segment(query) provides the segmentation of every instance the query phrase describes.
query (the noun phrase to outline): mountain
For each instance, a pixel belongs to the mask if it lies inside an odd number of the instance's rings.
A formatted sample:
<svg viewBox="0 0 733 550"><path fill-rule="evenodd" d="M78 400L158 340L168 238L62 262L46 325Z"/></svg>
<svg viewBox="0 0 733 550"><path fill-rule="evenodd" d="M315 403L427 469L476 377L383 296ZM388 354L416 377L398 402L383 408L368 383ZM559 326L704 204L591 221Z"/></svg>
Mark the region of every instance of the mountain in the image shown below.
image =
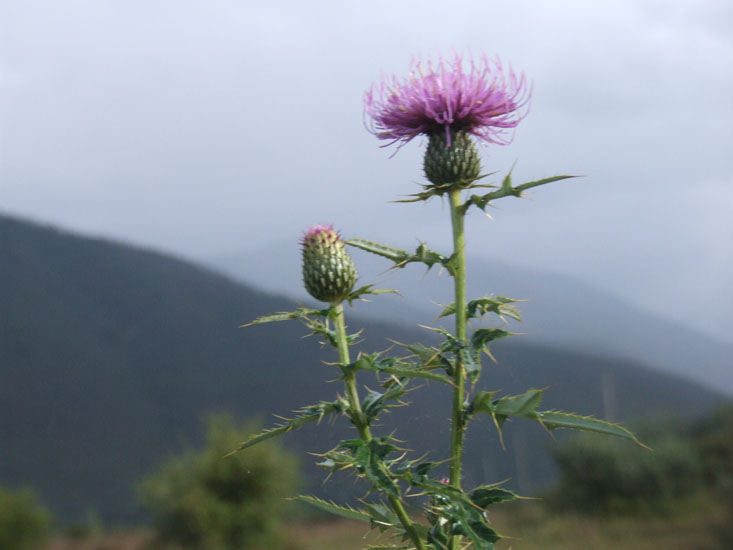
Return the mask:
<svg viewBox="0 0 733 550"><path fill-rule="evenodd" d="M467 285L469 298L491 293L526 300L520 307L524 323L513 328L525 334L522 339L529 343L546 344L582 352L610 354L643 363L660 371L681 376L733 397L733 344L721 341L651 314L615 296L574 278L549 272L542 272L469 256ZM380 301L360 309L369 318L390 320L412 326L435 318L440 310L434 305L452 302L452 285L449 277L435 268L427 273L422 265L412 264L402 269L385 271L391 266L387 260L352 248L354 258L360 273L360 284L373 283L398 290L403 298ZM251 253L207 260L210 265L236 279L269 291L287 289L287 294L296 299L308 299L300 283L299 251L297 243L275 243ZM413 250L413 245L402 248Z"/></svg>
<svg viewBox="0 0 733 550"><path fill-rule="evenodd" d="M135 500L135 483L167 456L202 440L202 417L209 412L231 410L239 417L258 417L272 423L272 414L287 415L291 410L325 399L331 400L340 388L324 381L334 380L333 353L314 338L303 338L306 329L296 321L238 329L241 324L269 312L293 310L294 301L259 291L205 268L160 253L98 239L87 238L0 215L0 486L32 486L63 522L81 520L94 510L108 523L132 523L146 518ZM706 413L724 397L716 392L599 350L592 354L528 343L518 338L495 345L496 365L488 365L480 387L512 393L549 385L545 406L622 419L672 412L683 416ZM538 426L515 423L504 428L509 453L502 451L490 421L473 424L466 453L466 485L512 478L511 484L527 493L551 480L552 470L544 448L554 443ZM378 430L393 430L417 452L428 451L435 460L446 457L449 393L447 388L429 384L409 395L414 405L393 411ZM373 350L388 347L387 337L406 342L423 340L431 334L423 330L359 319L361 308L347 314L351 330L363 329L364 346ZM344 418L285 435L284 442L297 451L322 452L352 432ZM338 477L322 486L323 472L304 459L304 468L315 494L340 499L355 488ZM365 376L359 382L373 385L373 378Z"/></svg>

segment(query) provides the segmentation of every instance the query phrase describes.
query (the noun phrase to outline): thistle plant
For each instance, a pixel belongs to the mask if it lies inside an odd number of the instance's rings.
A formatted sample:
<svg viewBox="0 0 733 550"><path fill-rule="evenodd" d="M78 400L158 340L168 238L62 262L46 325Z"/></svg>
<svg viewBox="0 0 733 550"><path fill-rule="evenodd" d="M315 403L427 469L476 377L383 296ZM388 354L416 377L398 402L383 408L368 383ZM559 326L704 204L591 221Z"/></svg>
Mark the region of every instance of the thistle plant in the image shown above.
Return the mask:
<svg viewBox="0 0 733 550"><path fill-rule="evenodd" d="M486 183L486 178L495 174L482 174L477 143L503 145L510 142L515 128L526 114L531 94L526 78L485 57L468 63L456 55L452 60L413 64L408 78L383 80L365 94L365 112L375 137L400 146L421 135L428 139L423 166L428 183L417 193L400 202L418 202L448 196L453 247L446 255L432 250L422 243L413 253L358 237L344 242L331 226L314 226L302 238L304 284L311 296L327 304L323 309L304 308L262 317L249 324L301 319L309 330L335 348L345 396L299 409L293 417L244 441L238 450L332 415L346 415L357 434L321 455L320 465L331 471L350 469L369 482L374 496L354 507L303 495L295 498L338 515L369 522L371 527L394 532L395 543L377 548L453 550L468 548L491 550L501 535L488 523L487 508L520 497L498 483L485 483L473 488L463 488L461 475L465 429L470 421L487 415L500 433L506 420L512 416L539 423L548 430L564 428L597 432L637 441L634 435L622 427L596 418L565 412L540 410L544 389L531 389L520 395L501 396L495 391L476 390L483 359L493 341L513 334L503 324L504 318L521 319L515 300L501 296L466 298L466 240L463 220L473 207L483 211L496 200L506 197L521 197L526 190L572 177L560 175L515 185L509 172L498 184ZM400 358L381 351L351 357L350 350L359 334L347 334L343 306L370 295L393 291L368 285L356 287L357 272L344 244L387 258L395 269L414 263L442 267L453 279L454 301L443 308L440 317L454 317L454 331L432 328L443 339L439 345L404 344L405 352ZM428 380L449 386L452 396L449 456L411 458L391 434L373 434L380 414L398 405L414 380ZM360 371L376 372L380 386L360 397L355 378ZM405 497L417 494L426 496L422 521L406 513ZM497 327L469 330L468 320L496 317L503 322ZM435 468L448 461L449 478L438 478Z"/></svg>

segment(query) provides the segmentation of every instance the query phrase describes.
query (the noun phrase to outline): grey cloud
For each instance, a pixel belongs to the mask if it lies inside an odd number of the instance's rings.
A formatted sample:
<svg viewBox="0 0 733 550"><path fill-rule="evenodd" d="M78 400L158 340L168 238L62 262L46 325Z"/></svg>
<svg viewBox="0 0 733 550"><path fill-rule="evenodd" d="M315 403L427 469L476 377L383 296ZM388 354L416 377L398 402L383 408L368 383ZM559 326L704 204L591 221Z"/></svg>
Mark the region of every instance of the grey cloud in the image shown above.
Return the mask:
<svg viewBox="0 0 733 550"><path fill-rule="evenodd" d="M419 143L409 144L392 158L362 126L361 94L379 74L405 71L412 56L453 51L498 53L534 81L534 102L511 147L485 149L486 168L506 171L516 162L515 177L527 179L563 172L587 175L584 180L537 191L532 200L501 203L493 212L495 221L472 219L476 254L574 274L673 318L684 318L723 338L730 333L733 260L727 251L733 224L727 213L733 200L728 134L733 112L733 38L727 30L728 3L711 1L674 9L657 2L622 2L601 5L575 1L533 5L460 1L449 8L438 2L321 2L319 10L306 3L281 1L262 3L223 1L210 2L27 2L6 7L0 77L2 88L2 208L7 211L202 258L262 247L263 241L296 238L305 226L322 221L339 225L346 233L409 243L421 238L441 247L445 242L445 211L438 202L424 206L399 206L386 202L413 191L421 180ZM696 311L701 303L708 312L703 321Z"/></svg>

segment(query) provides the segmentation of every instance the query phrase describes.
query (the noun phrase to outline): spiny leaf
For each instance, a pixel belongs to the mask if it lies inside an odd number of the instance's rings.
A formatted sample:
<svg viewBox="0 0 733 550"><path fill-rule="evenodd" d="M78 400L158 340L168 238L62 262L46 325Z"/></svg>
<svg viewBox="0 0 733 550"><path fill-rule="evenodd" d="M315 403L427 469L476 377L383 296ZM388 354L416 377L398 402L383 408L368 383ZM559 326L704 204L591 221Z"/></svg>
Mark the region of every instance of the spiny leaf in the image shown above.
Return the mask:
<svg viewBox="0 0 733 550"><path fill-rule="evenodd" d="M418 246L413 254L411 254L404 250L394 248L374 242L359 238L346 241L346 244L386 258L392 261L395 264L391 268L401 268L410 263L423 263L430 269L433 265L437 264L441 265L447 269L450 274L455 275L455 266L453 265L454 257L446 257L436 252L428 249L423 242Z"/></svg>
<svg viewBox="0 0 733 550"><path fill-rule="evenodd" d="M239 328L243 328L258 324L305 318L313 316L329 317L332 308L321 309L321 310L305 308L300 308L292 312L280 312L273 314L260 317L246 324L240 326Z"/></svg>
<svg viewBox="0 0 733 550"><path fill-rule="evenodd" d="M525 183L517 186L512 186L511 179L511 171L503 180L499 189L493 191L483 195L473 195L460 207L464 215L471 205L477 206L483 211L491 201L508 196L521 197L523 192L531 188L562 180L578 177L579 176L563 175L555 176Z"/></svg>
<svg viewBox="0 0 733 550"><path fill-rule="evenodd" d="M476 383L480 375L481 367L480 355L472 350L464 348L460 348L457 352L462 364L471 383Z"/></svg>
<svg viewBox="0 0 733 550"><path fill-rule="evenodd" d="M352 305L354 300L360 299L364 300L363 296L370 295L377 295L387 293L399 294L397 290L391 289L383 289L373 288L375 285L369 284L361 287L353 291L348 295L346 296L345 300L348 301L349 305Z"/></svg>
<svg viewBox="0 0 733 550"><path fill-rule="evenodd" d="M483 328L475 331L471 336L469 344L470 349L478 355L481 351L485 351L493 359L489 351L488 344L492 341L510 336L514 334L512 332L497 328Z"/></svg>
<svg viewBox="0 0 733 550"><path fill-rule="evenodd" d="M476 506L485 509L491 505L507 501L515 500L519 497L511 491L494 485L486 485L477 487L470 492L468 496Z"/></svg>
<svg viewBox="0 0 733 550"><path fill-rule="evenodd" d="M447 550L449 537L445 533L442 525L438 522L434 522L428 533L427 542L439 550Z"/></svg>
<svg viewBox="0 0 733 550"><path fill-rule="evenodd" d="M508 317L521 322L521 317L518 309L510 304L522 301L500 296L495 297L484 297L469 301L466 306L467 319L475 318L479 318L488 313L493 313L497 315L501 318ZM443 309L439 317L444 317L455 314L455 303L451 303Z"/></svg>
<svg viewBox="0 0 733 550"><path fill-rule="evenodd" d="M551 430L556 429L570 429L595 432L618 437L630 440L643 447L647 447L638 440L634 434L622 426L589 416L583 416L575 414L556 411L545 411L538 414L540 422L547 428Z"/></svg>
<svg viewBox="0 0 733 550"><path fill-rule="evenodd" d="M438 381L450 385L454 385L454 382L446 376L435 373L430 371L411 368L387 367L378 371L401 378L418 378Z"/></svg>
<svg viewBox="0 0 733 550"><path fill-rule="evenodd" d="M366 510L370 516L371 528L377 528L382 532L389 528L401 531L399 518L385 505L376 503L365 503Z"/></svg>
<svg viewBox="0 0 733 550"><path fill-rule="evenodd" d="M453 381L442 375L430 371L437 367L426 364L417 365L394 357L381 357L381 353L373 354L362 354L352 366L356 369L363 370L369 370L379 373L387 374L393 377L414 379L415 378L435 380L452 385Z"/></svg>
<svg viewBox="0 0 733 550"><path fill-rule="evenodd" d="M323 461L315 463L318 466L332 471L332 473L338 471L354 467L354 458L349 454L335 450L331 450L324 454L315 455L318 456L323 457Z"/></svg>
<svg viewBox="0 0 733 550"><path fill-rule="evenodd" d="M440 185L434 184L423 185L423 192L407 195L412 198L393 201L397 203L409 203L422 201L426 201L435 196L441 196L453 189L457 187L461 189L486 188L492 188L496 185L475 183L481 180L496 173L495 171L490 173L483 174L471 179L458 182Z"/></svg>
<svg viewBox="0 0 733 550"><path fill-rule="evenodd" d="M518 417L537 421L549 430L560 429L571 429L596 432L623 438L644 446L631 432L622 426L592 417L557 411L538 411L537 408L540 404L545 389L532 389L520 395L503 397L493 401L494 392L478 392L472 401L468 411L469 414L482 413L490 413L501 435L501 426L507 417Z"/></svg>
<svg viewBox="0 0 733 550"><path fill-rule="evenodd" d="M291 500L293 500L306 503L320 509L341 517L360 521L369 522L371 518L369 513L349 507L341 506L329 501L326 501L313 496L299 495Z"/></svg>
<svg viewBox="0 0 733 550"><path fill-rule="evenodd" d="M422 362L422 367L432 369L439 368L443 368L448 376L452 376L453 372L453 363L449 358L442 354L440 348L431 347L427 347L420 344L398 344L404 347Z"/></svg>
<svg viewBox="0 0 733 550"><path fill-rule="evenodd" d="M543 394L546 389L532 389L520 395L503 397L491 403L491 412L496 415L503 416L517 416L534 419L537 414L536 408L540 405Z"/></svg>
<svg viewBox="0 0 733 550"><path fill-rule="evenodd" d="M408 391L399 386L392 386L382 393L370 390L363 400L361 407L368 423L371 423L383 410L399 406L399 398L403 396ZM390 404L389 401L396 401L398 404Z"/></svg>
<svg viewBox="0 0 733 550"><path fill-rule="evenodd" d="M364 239L357 238L355 239L346 240L346 244L363 250L367 252L387 258L397 264L403 261L409 254L403 250L394 248Z"/></svg>
<svg viewBox="0 0 733 550"><path fill-rule="evenodd" d="M328 344L335 348L338 348L338 343L335 331L330 328L328 323L315 319L305 318L304 323L310 329L312 334L322 336ZM350 344L359 334L354 335L348 335L347 340Z"/></svg>
<svg viewBox="0 0 733 550"><path fill-rule="evenodd" d="M429 535L440 547L444 547L448 535L462 534L471 540L474 549L493 550L493 543L501 538L497 532L487 525L485 516L482 508L460 489L429 479L414 479L413 484L423 489L425 493L432 496L431 503L428 508L428 512L432 517L433 527L430 531ZM508 495L504 494L499 497L498 493L491 495L487 492L475 494L478 500L482 501L482 495L487 502L493 496L498 499L509 500ZM440 522L437 518L443 518L446 522ZM487 491L490 487L482 487Z"/></svg>
<svg viewBox="0 0 733 550"><path fill-rule="evenodd" d="M323 402L307 407L298 411L299 415L291 419L284 419L283 424L272 428L266 429L259 433L252 436L245 441L236 449L227 455L228 456L271 438L276 436L302 427L313 422L318 421L328 414L344 412L345 408L345 404L338 400L333 402Z"/></svg>
<svg viewBox="0 0 733 550"><path fill-rule="evenodd" d="M385 456L399 449L391 443L392 439L387 436L371 439L367 442L361 439L354 439L342 441L337 448L347 450L352 453L353 459L352 463L359 475L368 479L375 488L394 498L400 499L400 491L385 463Z"/></svg>

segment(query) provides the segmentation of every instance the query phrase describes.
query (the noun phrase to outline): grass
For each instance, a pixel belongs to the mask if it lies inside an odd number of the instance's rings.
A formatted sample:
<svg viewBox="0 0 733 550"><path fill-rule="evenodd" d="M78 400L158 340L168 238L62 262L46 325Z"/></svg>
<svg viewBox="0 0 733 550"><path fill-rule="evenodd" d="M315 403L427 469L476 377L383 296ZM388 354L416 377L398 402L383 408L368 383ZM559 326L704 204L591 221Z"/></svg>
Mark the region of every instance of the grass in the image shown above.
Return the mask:
<svg viewBox="0 0 733 550"><path fill-rule="evenodd" d="M721 550L729 547L717 540L716 531L729 521L723 507L713 501L700 498L677 506L673 511L663 516L645 515L633 515L609 517L586 516L575 513L551 513L540 502L526 502L497 508L490 516L493 526L506 537L496 545L498 550L616 550L623 548L638 550ZM388 536L369 531L367 524L354 521L339 520L297 523L288 528L286 550L360 550L371 544L388 544L392 541ZM148 550L151 537L143 531L90 536L82 540L57 538L46 550Z"/></svg>
<svg viewBox="0 0 733 550"><path fill-rule="evenodd" d="M723 548L716 536L716 529L726 521L724 512L720 506L697 501L688 503L663 517L638 515L631 516L597 517L581 515L574 513L550 513L540 505L534 504L506 509L492 517L492 521L503 534L513 536L500 542L497 546L497 550L607 550L625 548L636 550L719 550Z"/></svg>
<svg viewBox="0 0 733 550"><path fill-rule="evenodd" d="M717 539L716 532L728 520L721 506L701 500L695 500L676 507L675 511L663 516L646 516L642 515L607 517L586 516L575 513L550 513L541 503L533 502L499 508L490 515L493 526L506 537L497 544L497 550L617 550L621 548L641 550L721 550L727 547ZM387 544L391 542L387 536L369 533L364 523L341 521L321 524L316 526L304 525L291 529L291 544L287 550L361 550L369 544Z"/></svg>

